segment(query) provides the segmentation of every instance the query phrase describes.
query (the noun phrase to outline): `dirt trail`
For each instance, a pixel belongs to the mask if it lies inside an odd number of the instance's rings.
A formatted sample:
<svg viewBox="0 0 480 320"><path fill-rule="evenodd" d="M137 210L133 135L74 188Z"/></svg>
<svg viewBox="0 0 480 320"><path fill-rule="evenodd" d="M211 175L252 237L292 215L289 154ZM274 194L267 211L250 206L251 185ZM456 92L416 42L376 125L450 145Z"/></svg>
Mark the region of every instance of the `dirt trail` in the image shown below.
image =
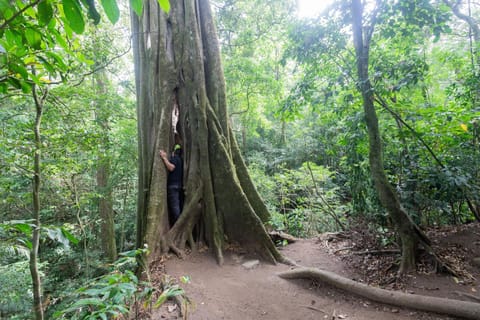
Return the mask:
<svg viewBox="0 0 480 320"><path fill-rule="evenodd" d="M247 269L241 264L254 258L226 252L224 266L220 267L208 253L191 254L184 260L173 257L166 261L166 273L177 278L188 276L191 282L181 285L192 302L186 319L199 320L208 320L227 319L234 320L263 319L267 320L320 319L398 320L405 319L454 319L449 317L424 313L370 302L362 298L350 295L325 285L306 280L287 281L276 276L276 273L290 269L285 265L272 265L261 262L254 269ZM325 269L347 277L353 278L339 257L329 253L316 240L301 240L282 249L283 253L301 265ZM179 319L175 312L169 312L166 306L153 314L153 319Z"/></svg>

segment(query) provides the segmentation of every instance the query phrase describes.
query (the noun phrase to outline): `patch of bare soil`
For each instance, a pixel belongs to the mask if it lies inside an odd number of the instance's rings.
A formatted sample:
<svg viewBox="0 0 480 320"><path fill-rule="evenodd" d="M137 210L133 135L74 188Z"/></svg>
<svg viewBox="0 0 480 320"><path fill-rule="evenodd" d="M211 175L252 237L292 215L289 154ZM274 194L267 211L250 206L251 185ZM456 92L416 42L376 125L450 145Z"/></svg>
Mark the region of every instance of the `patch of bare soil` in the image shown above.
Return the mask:
<svg viewBox="0 0 480 320"><path fill-rule="evenodd" d="M183 261L173 256L165 262L165 271L183 287L190 303L185 314L182 318L172 302L152 312L151 319L182 319L205 320L228 319L232 320L257 319L360 319L379 320L422 319L426 320L455 318L375 303L336 289L322 283L306 280L283 280L275 274L292 269L284 264L272 265L262 262L250 268L243 266L244 262L250 262L259 258L227 250L224 265L219 267L213 257L207 252L189 254ZM474 257L480 257L480 231L478 224L430 230L429 235L442 257L449 261L459 273L459 277L436 273L428 259L423 259L417 274L395 279L395 262L398 257L394 250L382 252L375 250L375 241L360 233L338 234L326 234L314 239L301 240L282 248L282 253L300 265L324 269L354 280L392 290L400 290L404 292L478 302L473 299L479 297L480 286L477 282L480 269L471 262ZM179 279L184 276L189 278L189 283L182 283Z"/></svg>

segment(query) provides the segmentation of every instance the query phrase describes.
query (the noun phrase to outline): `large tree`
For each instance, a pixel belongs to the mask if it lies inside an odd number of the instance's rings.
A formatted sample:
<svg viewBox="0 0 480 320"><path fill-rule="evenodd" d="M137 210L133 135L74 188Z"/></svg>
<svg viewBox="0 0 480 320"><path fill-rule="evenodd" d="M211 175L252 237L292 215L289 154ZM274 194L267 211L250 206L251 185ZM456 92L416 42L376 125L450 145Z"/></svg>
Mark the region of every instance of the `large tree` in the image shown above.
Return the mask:
<svg viewBox="0 0 480 320"><path fill-rule="evenodd" d="M215 255L219 263L223 262L223 251L226 243L238 243L272 262L280 261L284 258L279 254L263 226L270 215L254 187L241 156L228 121L224 78L217 36L209 2L208 0L183 0L171 2L170 13L163 12L156 1L146 1L141 17L132 13L132 27L137 96L137 105L139 140L139 181L137 235L137 246L147 244L151 252L150 261L169 250L181 252L187 243L194 248L198 242L205 242ZM166 171L159 155L160 150L170 150L175 142L181 142L184 149L185 204L181 217L171 229L169 226L166 199Z"/></svg>

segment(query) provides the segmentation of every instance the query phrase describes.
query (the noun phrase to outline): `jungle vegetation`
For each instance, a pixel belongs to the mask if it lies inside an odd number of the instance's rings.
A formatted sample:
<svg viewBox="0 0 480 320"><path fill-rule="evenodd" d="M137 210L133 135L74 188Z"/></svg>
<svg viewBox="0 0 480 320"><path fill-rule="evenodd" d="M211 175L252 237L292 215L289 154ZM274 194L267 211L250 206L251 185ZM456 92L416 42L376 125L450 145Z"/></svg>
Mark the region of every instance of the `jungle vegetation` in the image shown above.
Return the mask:
<svg viewBox="0 0 480 320"><path fill-rule="evenodd" d="M134 299L150 297L154 289L135 274L137 263L150 263L169 250L181 255L184 249L206 244L220 264L225 245L236 242L273 262L287 262L268 235L268 230L280 230L298 237L312 237L324 232L347 231L360 227L373 234L381 245L397 246L402 251L398 272L414 272L418 247L429 248L430 243L423 231L428 227L464 224L480 220L480 53L479 4L469 0L369 1L335 1L316 17L298 17L294 0L252 0L116 1L41 0L25 1L0 0L0 315L13 319L74 318L85 319L129 312ZM185 209L176 226L169 228L165 186L166 174L158 155L160 149L170 150L177 141L185 147ZM174 285L164 294L182 294ZM148 289L141 298L137 296L140 285Z"/></svg>

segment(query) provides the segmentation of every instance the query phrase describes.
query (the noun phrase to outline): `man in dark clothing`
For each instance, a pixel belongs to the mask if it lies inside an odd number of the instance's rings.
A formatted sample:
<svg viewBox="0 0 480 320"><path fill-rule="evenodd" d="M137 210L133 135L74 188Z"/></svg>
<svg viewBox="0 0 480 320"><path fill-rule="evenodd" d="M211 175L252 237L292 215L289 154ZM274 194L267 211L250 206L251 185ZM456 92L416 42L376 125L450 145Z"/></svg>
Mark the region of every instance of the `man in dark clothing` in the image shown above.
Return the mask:
<svg viewBox="0 0 480 320"><path fill-rule="evenodd" d="M182 151L181 146L177 144L174 148L172 155L168 160L167 155L165 151L161 149L160 154L162 159L168 171L169 171L167 181L167 195L168 205L170 216L170 220L172 225L177 221L180 215L183 205L182 201L183 181L183 161L181 157Z"/></svg>

